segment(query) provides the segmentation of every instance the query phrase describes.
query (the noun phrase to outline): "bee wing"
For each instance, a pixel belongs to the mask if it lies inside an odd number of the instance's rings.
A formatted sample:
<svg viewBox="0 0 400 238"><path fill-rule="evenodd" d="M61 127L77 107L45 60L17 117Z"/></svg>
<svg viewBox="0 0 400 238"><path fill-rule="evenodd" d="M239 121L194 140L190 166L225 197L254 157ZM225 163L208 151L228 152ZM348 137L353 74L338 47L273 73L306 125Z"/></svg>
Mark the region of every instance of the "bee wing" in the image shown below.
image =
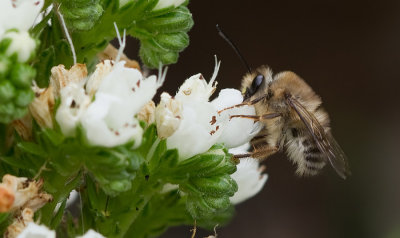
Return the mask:
<svg viewBox="0 0 400 238"><path fill-rule="evenodd" d="M288 97L287 100L288 104L294 109L300 118L307 128L315 142L318 148L328 159L330 163L341 178L345 179L350 173L349 166L347 160L347 158L343 151L330 133L326 133L324 129L315 117L315 116L308 111L299 101L292 97Z"/></svg>

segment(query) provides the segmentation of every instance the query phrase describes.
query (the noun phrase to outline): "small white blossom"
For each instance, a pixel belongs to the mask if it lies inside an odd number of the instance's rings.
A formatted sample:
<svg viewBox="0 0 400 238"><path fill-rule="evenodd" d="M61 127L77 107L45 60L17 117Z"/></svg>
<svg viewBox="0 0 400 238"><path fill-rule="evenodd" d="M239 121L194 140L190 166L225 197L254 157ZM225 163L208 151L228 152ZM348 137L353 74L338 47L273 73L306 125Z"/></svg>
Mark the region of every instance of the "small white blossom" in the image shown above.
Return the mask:
<svg viewBox="0 0 400 238"><path fill-rule="evenodd" d="M26 228L16 237L19 238L54 238L57 236L56 235L55 231L51 230L49 230L46 226L42 225L38 225L33 222L30 222Z"/></svg>
<svg viewBox="0 0 400 238"><path fill-rule="evenodd" d="M69 136L73 136L77 126L81 124L84 130L87 139L90 144L108 147L112 147L126 143L131 140L135 140L135 146L140 145L143 131L136 116L144 106L149 103L155 94L157 89L162 85L165 75L160 75L159 81L155 75L145 79L139 70L125 67L123 61L117 63L107 60L98 65L94 73L86 79L86 67L83 68L78 65L73 67L68 71L59 66L52 70L52 85L60 91L61 103L56 114L56 119L65 135Z"/></svg>
<svg viewBox="0 0 400 238"><path fill-rule="evenodd" d="M242 202L256 195L263 187L268 178L268 174L263 174L264 167L260 167L257 159L251 158L246 158L240 159L240 162L237 166L237 171L230 176L234 179L238 186L238 190L230 200L233 204L237 204ZM229 152L233 154L243 154L248 153L249 143L247 143L239 147L230 149Z"/></svg>
<svg viewBox="0 0 400 238"><path fill-rule="evenodd" d="M56 119L59 124L62 131L64 135L69 136L74 136L76 127L77 126L90 103L90 98L85 93L85 91L82 86L76 83L71 83L66 87L62 88L60 93L61 103L56 113Z"/></svg>
<svg viewBox="0 0 400 238"><path fill-rule="evenodd" d="M179 100L183 100L188 101L186 100L195 101L208 102L211 95L212 95L216 88L216 81L215 84L213 79L212 78L208 84L202 75L203 74L197 74L193 76L192 76L186 80L185 81L179 89L175 97Z"/></svg>
<svg viewBox="0 0 400 238"><path fill-rule="evenodd" d="M96 93L96 100L92 102L81 118L82 125L86 133L86 136L89 142L94 145L98 145L107 147L111 147L123 144L133 139L135 140L135 145L140 144L143 131L139 124L138 120L134 118L134 114L127 115L120 111L115 112L113 105L120 103L124 103L121 99L115 96L100 93ZM120 122L124 122L121 126Z"/></svg>
<svg viewBox="0 0 400 238"><path fill-rule="evenodd" d="M144 79L141 73L136 69L123 67L126 62L122 61L115 64L112 70L102 80L95 95L95 99L89 106L86 112L81 118L82 125L86 132L87 138L91 144L110 147L122 144L134 139L136 145L140 144L143 130L140 126L138 121L134 116L139 112L141 108L153 98L157 89L160 85L155 76L151 76L146 79Z"/></svg>
<svg viewBox="0 0 400 238"><path fill-rule="evenodd" d="M155 111L155 117L157 128L158 136L161 138L166 138L172 135L178 128L180 124L182 116L182 103L178 100L173 99L169 94L165 92L161 94L161 100Z"/></svg>
<svg viewBox="0 0 400 238"><path fill-rule="evenodd" d="M171 6L177 7L186 1L184 0L159 0L157 4L154 8L154 10L156 10L164 8Z"/></svg>
<svg viewBox="0 0 400 238"><path fill-rule="evenodd" d="M32 54L36 47L36 43L34 39L32 39L28 32L16 32L12 31L4 34L3 39L11 39L11 42L6 51L6 55L10 56L14 54L16 54L19 62L25 62L31 58Z"/></svg>
<svg viewBox="0 0 400 238"><path fill-rule="evenodd" d="M89 230L82 236L78 236L77 238L105 238L104 236L99 233L94 231L94 230L91 229Z"/></svg>
<svg viewBox="0 0 400 238"><path fill-rule="evenodd" d="M216 61L215 72L208 83L201 74L194 75L185 81L177 93L174 99L168 97L168 103L180 103L182 107L181 115L175 120L173 125L178 125L178 128L166 127L171 130L168 134L162 136L167 136L173 132L171 136L167 137L167 148L177 148L181 159L189 158L197 154L204 153L213 145L217 143L223 143L229 148L238 146L247 142L258 133L262 126L259 122L255 124L253 120L244 118L229 118L233 115L255 115L255 111L254 106L241 106L226 110L221 110L242 103L243 99L241 94L238 90L230 89L222 90L218 98L210 102L209 99L216 88L216 82L214 82L219 68L220 63ZM156 120L158 129L162 128L165 129L162 124L166 121ZM157 109L162 110L161 104L166 104L162 101ZM171 120L176 117L169 116L168 119ZM164 110L163 113L173 114ZM159 118L166 119L156 115ZM166 95L164 100L167 100Z"/></svg>

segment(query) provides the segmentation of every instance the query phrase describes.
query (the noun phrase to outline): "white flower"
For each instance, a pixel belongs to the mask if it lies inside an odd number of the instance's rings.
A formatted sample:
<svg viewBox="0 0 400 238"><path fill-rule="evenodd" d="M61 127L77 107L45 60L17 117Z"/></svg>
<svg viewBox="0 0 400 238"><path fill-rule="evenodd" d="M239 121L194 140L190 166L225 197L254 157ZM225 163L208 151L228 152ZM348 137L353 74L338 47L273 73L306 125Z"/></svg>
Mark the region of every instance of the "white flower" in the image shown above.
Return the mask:
<svg viewBox="0 0 400 238"><path fill-rule="evenodd" d="M135 146L140 145L143 131L139 124L139 122L135 117L142 107L150 101L154 96L158 87L160 87L163 81L163 76L158 81L156 76L151 76L145 79L141 73L136 69L124 67L125 61L115 63L111 71L105 75L101 82L95 95L95 100L89 106L81 118L82 125L86 132L87 139L91 144L110 147L125 143L133 139L135 142ZM89 79L96 80L94 77Z"/></svg>
<svg viewBox="0 0 400 238"><path fill-rule="evenodd" d="M32 39L28 32L16 32L12 31L4 34L3 38L6 39L11 39L11 42L6 51L6 55L10 56L14 54L16 54L19 62L25 62L31 58L32 54L36 47L36 43L34 39Z"/></svg>
<svg viewBox="0 0 400 238"><path fill-rule="evenodd" d="M54 238L57 236L56 235L55 231L49 230L46 226L42 225L38 225L33 222L30 222L26 228L16 237L19 238Z"/></svg>
<svg viewBox="0 0 400 238"><path fill-rule="evenodd" d="M197 74L193 76L192 76L183 83L176 95L176 99L181 100L188 101L186 100L196 101L207 102L209 101L209 97L212 95L216 88L216 81L214 84L215 77L214 75L208 84L202 75L203 74ZM215 66L217 71L219 68L219 64Z"/></svg>
<svg viewBox="0 0 400 238"><path fill-rule="evenodd" d="M167 148L177 148L181 159L185 159L207 151L213 145L217 143L223 143L229 148L243 144L247 142L258 133L262 126L260 123L254 123L252 119L238 118L230 118L231 115L255 115L255 110L253 106L241 106L219 112L223 109L242 103L243 97L239 91L232 89L222 90L218 98L209 103L209 98L216 89L216 82L214 82L219 68L220 63L216 61L214 73L209 83L204 78L201 74L194 75L185 81L173 99L164 95L164 99L157 108L160 112L156 116L156 120L159 131L169 129L168 133L162 133L162 137L167 137ZM163 109L162 105L169 104L182 104L182 110L179 109L177 113L172 113L170 109ZM170 122L173 126L163 126ZM167 114L169 116L160 116L161 113Z"/></svg>
<svg viewBox="0 0 400 238"><path fill-rule="evenodd" d="M217 142L226 144L224 145L230 148L236 147L242 145L252 139L261 130L263 125L259 122L255 123L252 119L240 118L234 118L230 119L230 116L235 115L255 115L255 110L254 106L249 106L245 106L235 107L231 109L222 111L219 115L227 121L226 125L222 129L223 131ZM219 111L232 106L239 104L243 102L243 97L239 90L233 89L223 89L219 94L218 98L214 99L212 103Z"/></svg>
<svg viewBox="0 0 400 238"><path fill-rule="evenodd" d="M86 67L82 68L81 65L77 65L68 70L63 69L61 66L52 69L52 86L60 90L61 104L56 113L56 119L65 135L69 136L73 136L77 126L81 124L84 130L87 139L90 144L108 147L112 147L126 143L131 140L135 140L135 146L138 146L141 142L143 130L140 126L138 121L135 117L146 104L150 102L157 90L162 84L166 74L161 74L158 81L156 76L151 76L145 79L141 73L136 69L124 67L125 61L122 61L117 63L107 60L98 65L95 72L86 80Z"/></svg>
<svg viewBox="0 0 400 238"><path fill-rule="evenodd" d="M85 93L85 91L82 86L76 83L71 83L66 87L62 88L60 94L61 99L61 103L56 113L56 119L59 124L62 131L64 135L69 136L74 136L76 127L80 121L83 114L84 114L90 103L90 98Z"/></svg>
<svg viewBox="0 0 400 238"><path fill-rule="evenodd" d="M95 231L91 229L89 230L82 236L78 236L77 238L105 238L104 236L99 233L95 232Z"/></svg>
<svg viewBox="0 0 400 238"><path fill-rule="evenodd" d="M160 138L166 138L172 135L178 128L180 124L182 116L182 103L178 100L174 100L169 94L165 92L161 94L161 100L155 111L155 117L157 128L157 133Z"/></svg>
<svg viewBox="0 0 400 238"><path fill-rule="evenodd" d="M267 174L262 174L263 170L263 167L259 167L259 164L257 160L253 158L246 158L240 159L240 163L237 166L237 171L230 176L234 179L238 186L238 190L230 200L233 204L237 204L242 202L256 195L263 187L268 177Z"/></svg>
<svg viewBox="0 0 400 238"><path fill-rule="evenodd" d="M186 1L184 0L159 0L157 4L154 8L153 10L156 10L164 8L171 6L177 7Z"/></svg>
<svg viewBox="0 0 400 238"><path fill-rule="evenodd" d="M16 29L20 31L28 31L33 25L44 4L44 0L0 0L0 41L4 32L10 29Z"/></svg>
<svg viewBox="0 0 400 238"><path fill-rule="evenodd" d="M94 96L98 89L104 77L106 77L113 69L113 61L108 60L104 60L103 62L96 65L96 70L91 75L87 81L86 86L86 91L88 95L92 98Z"/></svg>
<svg viewBox="0 0 400 238"><path fill-rule="evenodd" d="M211 103L207 102L191 101L181 101L183 105L182 119L179 128L171 136L167 138L167 148L177 148L181 159L185 159L201 153L206 152L210 147L216 143L221 133L219 129L222 125L215 119L219 117L217 112Z"/></svg>
<svg viewBox="0 0 400 238"><path fill-rule="evenodd" d="M132 139L135 139L135 145L140 144L143 131L139 124L138 120L134 118L134 114L128 115L124 115L123 111L115 112L113 106L119 103L123 104L124 102L116 96L108 95L103 93L97 93L95 101L91 103L87 110L81 118L81 122L86 134L86 136L89 142L94 145L98 145L107 147L111 147L123 144ZM121 121L125 124L120 125Z"/></svg>

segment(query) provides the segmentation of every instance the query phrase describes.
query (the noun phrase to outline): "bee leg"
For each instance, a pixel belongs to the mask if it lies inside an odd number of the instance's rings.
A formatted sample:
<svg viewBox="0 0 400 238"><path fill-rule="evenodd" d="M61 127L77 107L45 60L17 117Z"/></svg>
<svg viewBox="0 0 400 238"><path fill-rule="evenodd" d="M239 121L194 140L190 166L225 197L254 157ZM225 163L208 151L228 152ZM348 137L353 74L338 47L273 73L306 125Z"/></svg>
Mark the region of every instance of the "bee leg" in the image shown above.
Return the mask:
<svg viewBox="0 0 400 238"><path fill-rule="evenodd" d="M249 105L253 105L257 103L267 97L264 95L251 101L238 104L225 108L217 112L220 113L226 110L232 109L238 107Z"/></svg>
<svg viewBox="0 0 400 238"><path fill-rule="evenodd" d="M236 160L237 160L241 158L247 158L249 157L254 158L259 160L263 160L270 156L278 151L279 151L279 147L272 147L267 145L259 148L257 148L252 152L247 153L243 154L237 154L232 157Z"/></svg>
<svg viewBox="0 0 400 238"><path fill-rule="evenodd" d="M273 154L274 154L279 151L279 147L275 146L272 146L266 145L255 149L252 153L252 157L259 160L263 160L267 158Z"/></svg>
<svg viewBox="0 0 400 238"><path fill-rule="evenodd" d="M272 119L281 116L281 113L268 113L270 114L265 114L260 116L254 115L231 115L230 118L231 119L236 117L241 118L253 119L255 121L259 121L268 119Z"/></svg>

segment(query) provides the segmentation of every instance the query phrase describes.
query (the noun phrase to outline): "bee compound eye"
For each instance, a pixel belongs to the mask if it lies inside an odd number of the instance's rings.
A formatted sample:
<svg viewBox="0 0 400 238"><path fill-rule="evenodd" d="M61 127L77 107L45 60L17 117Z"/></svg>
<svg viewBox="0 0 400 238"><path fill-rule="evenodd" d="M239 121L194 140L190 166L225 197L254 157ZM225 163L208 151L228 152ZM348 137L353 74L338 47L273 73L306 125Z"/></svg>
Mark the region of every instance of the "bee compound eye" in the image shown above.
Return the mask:
<svg viewBox="0 0 400 238"><path fill-rule="evenodd" d="M260 74L258 75L253 79L251 87L251 91L254 93L258 92L257 91L260 87L264 81L265 80L263 75Z"/></svg>

